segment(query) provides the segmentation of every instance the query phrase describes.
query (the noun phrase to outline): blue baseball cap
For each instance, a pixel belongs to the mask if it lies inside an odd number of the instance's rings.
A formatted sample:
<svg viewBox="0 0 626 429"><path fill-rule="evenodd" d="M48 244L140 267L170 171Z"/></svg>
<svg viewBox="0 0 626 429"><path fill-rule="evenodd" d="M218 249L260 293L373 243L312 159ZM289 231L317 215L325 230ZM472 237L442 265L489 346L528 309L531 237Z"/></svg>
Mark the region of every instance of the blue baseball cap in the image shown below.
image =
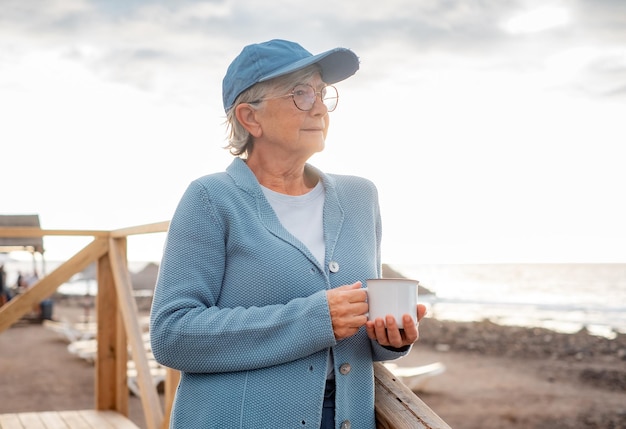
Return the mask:
<svg viewBox="0 0 626 429"><path fill-rule="evenodd" d="M312 54L297 43L278 39L246 46L230 65L223 80L223 104L226 112L232 107L236 99L241 93L255 84L288 74L302 69L313 64L318 64L321 68L322 78L326 84L336 83L353 75L359 68L359 60L355 53L346 48L336 48L316 55Z"/></svg>

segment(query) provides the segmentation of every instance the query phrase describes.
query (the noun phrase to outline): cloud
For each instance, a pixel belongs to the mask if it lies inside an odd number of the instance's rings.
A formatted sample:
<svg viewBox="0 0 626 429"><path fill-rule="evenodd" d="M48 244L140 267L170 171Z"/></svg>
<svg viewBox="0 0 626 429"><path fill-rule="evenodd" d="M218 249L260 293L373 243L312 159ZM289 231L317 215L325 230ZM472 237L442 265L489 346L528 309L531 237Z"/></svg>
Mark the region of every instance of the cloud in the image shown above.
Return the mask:
<svg viewBox="0 0 626 429"><path fill-rule="evenodd" d="M586 64L582 70L583 80L582 78L581 90L593 97L602 97L617 98L626 97L626 49L620 52L616 51L604 52L593 58Z"/></svg>
<svg viewBox="0 0 626 429"><path fill-rule="evenodd" d="M8 0L3 3L0 37L4 59L10 54L14 59L37 50L46 49L65 59L80 63L103 78L149 91L194 92L182 82L175 83L174 74L205 74L206 78L218 80L229 62L245 44L277 37L295 39L314 53L339 45L353 48L367 65L375 65L374 77L383 77L400 65L430 64L434 57L462 66L472 62L482 68L507 68L520 71L542 69L546 60L568 47L582 45L596 47L603 52L582 67L585 71L579 76L592 82L598 79L614 80L602 93L613 94L624 85L618 74L607 71L621 66L615 57L604 52L624 42L626 7L622 1L588 0L566 3L573 20L569 25L546 34L514 36L504 34L501 24L515 15L528 11L530 2L493 0L478 2L455 0L399 0L392 2L373 0L341 2L322 0L312 8L296 8L291 1L282 0L268 4L255 1L133 1L50 0L36 3Z"/></svg>

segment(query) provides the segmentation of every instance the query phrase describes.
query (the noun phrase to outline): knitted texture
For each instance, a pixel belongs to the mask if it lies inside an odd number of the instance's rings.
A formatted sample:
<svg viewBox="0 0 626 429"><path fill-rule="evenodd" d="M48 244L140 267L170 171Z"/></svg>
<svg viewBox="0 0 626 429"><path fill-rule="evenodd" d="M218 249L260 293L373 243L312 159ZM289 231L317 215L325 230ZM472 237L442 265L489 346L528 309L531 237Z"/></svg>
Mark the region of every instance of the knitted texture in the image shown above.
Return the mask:
<svg viewBox="0 0 626 429"><path fill-rule="evenodd" d="M202 177L192 182L181 199L170 224L153 301L150 332L154 356L162 364L182 371L171 419L171 428L319 428L328 355L333 352L337 387L336 398L336 426L348 420L354 428L374 428L374 390L372 360L394 360L407 353L388 350L369 340L364 329L348 339L337 342L334 337L326 295L328 289L381 276L380 246L381 228L377 191L371 181L351 176L327 175L317 171L325 188L324 235L327 256L323 265L281 225L252 173L241 159L236 158L225 172Z"/></svg>

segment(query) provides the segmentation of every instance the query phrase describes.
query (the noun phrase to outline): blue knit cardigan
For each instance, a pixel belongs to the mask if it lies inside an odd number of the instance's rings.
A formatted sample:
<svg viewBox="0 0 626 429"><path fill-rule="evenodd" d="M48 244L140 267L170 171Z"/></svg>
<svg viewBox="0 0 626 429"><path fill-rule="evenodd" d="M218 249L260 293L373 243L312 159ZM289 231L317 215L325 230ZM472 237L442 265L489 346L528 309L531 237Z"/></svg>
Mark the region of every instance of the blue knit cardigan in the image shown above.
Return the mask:
<svg viewBox="0 0 626 429"><path fill-rule="evenodd" d="M380 242L381 226L377 190L369 180L351 176L327 175L307 165L321 177L326 194L323 217L326 258L322 266L305 246L282 226L262 191L256 178L242 159L236 158L225 172L205 176L192 182L181 199L170 224L152 306L150 331L152 349L157 362L182 371L171 417L171 428L243 428L262 429L319 428L329 353L333 353L336 378L336 427L375 428L373 361L392 360L406 354L410 348L390 350L368 339L364 327L352 337L339 341L334 337L325 290L381 276Z"/></svg>

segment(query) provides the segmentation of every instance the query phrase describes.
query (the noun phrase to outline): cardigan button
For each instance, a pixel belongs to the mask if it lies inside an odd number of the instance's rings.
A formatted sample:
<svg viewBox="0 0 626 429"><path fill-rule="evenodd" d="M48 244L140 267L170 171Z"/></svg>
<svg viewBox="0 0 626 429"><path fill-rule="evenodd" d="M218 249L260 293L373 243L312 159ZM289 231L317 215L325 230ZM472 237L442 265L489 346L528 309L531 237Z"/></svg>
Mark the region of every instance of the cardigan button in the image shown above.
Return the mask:
<svg viewBox="0 0 626 429"><path fill-rule="evenodd" d="M337 273L339 270L339 264L335 261L330 261L329 266L329 270L333 273Z"/></svg>
<svg viewBox="0 0 626 429"><path fill-rule="evenodd" d="M351 366L349 363L345 363L340 366L339 371L342 375L347 375L351 370Z"/></svg>
<svg viewBox="0 0 626 429"><path fill-rule="evenodd" d="M348 420L346 420L342 422L340 428L343 429L351 429L351 422Z"/></svg>

